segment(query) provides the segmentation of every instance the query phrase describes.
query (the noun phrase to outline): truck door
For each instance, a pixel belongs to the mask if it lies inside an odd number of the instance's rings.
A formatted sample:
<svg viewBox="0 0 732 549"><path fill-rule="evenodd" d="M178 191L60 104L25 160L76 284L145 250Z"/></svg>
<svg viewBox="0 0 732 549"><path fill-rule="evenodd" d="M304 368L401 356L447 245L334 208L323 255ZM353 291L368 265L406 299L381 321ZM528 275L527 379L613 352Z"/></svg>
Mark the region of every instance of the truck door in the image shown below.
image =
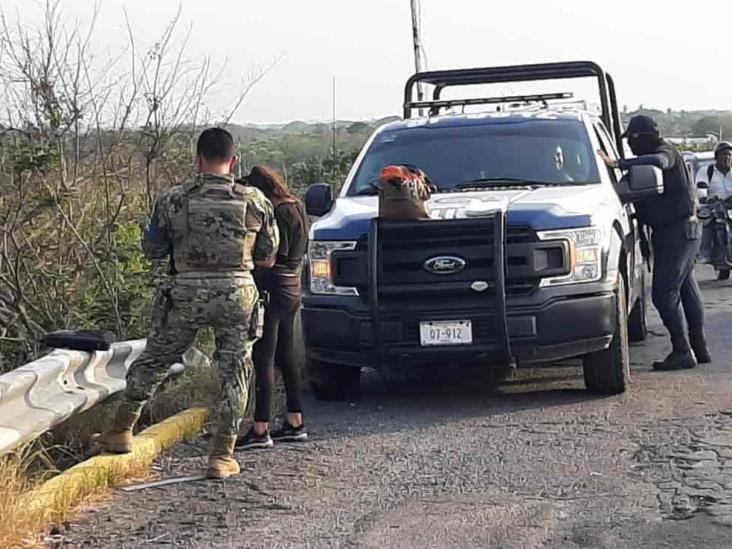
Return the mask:
<svg viewBox="0 0 732 549"><path fill-rule="evenodd" d="M628 283L630 292L634 291L642 281L640 268L643 269L643 260L640 254L639 241L640 243L640 228L635 215L635 210L632 203L628 203L623 205L630 227L630 234L626 236L626 248L628 251L628 274L629 278ZM594 128L602 149L611 159L620 159L615 146L607 131L600 121L594 122ZM600 166L601 170L604 167L607 171L613 184L616 185L622 176L621 170L617 169L609 169L604 166ZM634 303L634 295L629 295L629 303Z"/></svg>

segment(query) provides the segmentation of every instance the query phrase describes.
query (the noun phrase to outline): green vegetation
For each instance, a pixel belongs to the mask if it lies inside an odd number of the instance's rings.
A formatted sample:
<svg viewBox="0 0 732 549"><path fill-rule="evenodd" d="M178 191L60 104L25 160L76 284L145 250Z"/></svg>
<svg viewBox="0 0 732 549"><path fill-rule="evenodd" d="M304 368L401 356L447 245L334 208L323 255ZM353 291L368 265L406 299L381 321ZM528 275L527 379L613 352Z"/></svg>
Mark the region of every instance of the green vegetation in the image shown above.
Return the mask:
<svg viewBox="0 0 732 549"><path fill-rule="evenodd" d="M641 108L635 111L623 113L622 119L625 124L635 114L645 114L651 116L656 120L663 135L677 137L690 137L703 138L711 134L718 138L720 130L722 128L722 139L732 140L732 112L728 111L674 111L670 110L664 111L652 109Z"/></svg>

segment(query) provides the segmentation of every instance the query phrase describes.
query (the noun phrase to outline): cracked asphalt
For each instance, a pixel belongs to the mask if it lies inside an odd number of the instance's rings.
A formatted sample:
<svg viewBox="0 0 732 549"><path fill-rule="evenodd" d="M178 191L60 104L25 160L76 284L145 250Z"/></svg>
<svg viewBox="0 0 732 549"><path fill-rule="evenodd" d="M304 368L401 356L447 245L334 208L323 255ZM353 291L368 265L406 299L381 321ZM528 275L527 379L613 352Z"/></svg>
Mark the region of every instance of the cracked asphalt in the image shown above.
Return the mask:
<svg viewBox="0 0 732 549"><path fill-rule="evenodd" d="M681 372L654 373L649 365L667 351L669 345L654 311L649 319L653 334L645 344L632 347L633 383L629 393L611 398L585 394L578 362L519 372L496 385L492 375L452 370L436 372L427 379L389 387L376 375L365 376L363 399L357 402L323 403L307 399L306 419L312 440L305 444L282 444L271 450L238 453L243 475L226 481L199 481L118 494L92 508L83 508L57 539L56 546L114 548L159 547L214 548L227 547L486 548L673 547L732 548L732 284L715 281L709 268L699 270L707 307L708 333L715 364ZM158 464L165 478L200 472L204 465L208 441L199 439L171 450Z"/></svg>

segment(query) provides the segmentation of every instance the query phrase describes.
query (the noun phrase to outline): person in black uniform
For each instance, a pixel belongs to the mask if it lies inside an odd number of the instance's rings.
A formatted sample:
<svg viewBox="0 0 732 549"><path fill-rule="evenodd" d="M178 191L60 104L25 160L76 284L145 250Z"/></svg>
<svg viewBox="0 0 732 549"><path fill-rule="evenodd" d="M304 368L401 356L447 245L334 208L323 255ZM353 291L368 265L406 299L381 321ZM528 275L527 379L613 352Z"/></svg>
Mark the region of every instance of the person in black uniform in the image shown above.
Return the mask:
<svg viewBox="0 0 732 549"><path fill-rule="evenodd" d="M256 269L254 273L255 280L260 291L269 293L269 300L265 309L263 335L255 345L252 356L255 370L256 402L254 424L247 434L238 438L236 448L243 449L270 448L276 442L300 442L308 439L302 415L302 383L301 366L295 347L295 319L301 304L301 274L303 259L308 247L308 218L302 203L288 191L285 181L276 171L265 166L255 166L247 178L248 184L259 189L272 202L280 236L280 242L274 267L270 269ZM281 427L270 434L269 425L271 418L275 363L282 372L287 402L286 419Z"/></svg>
<svg viewBox="0 0 732 549"><path fill-rule="evenodd" d="M654 120L650 116L636 115L630 121L624 136L636 158L615 161L600 153L608 167L626 170L635 165L651 165L660 168L663 174L664 190L663 194L635 203L639 222L652 230L653 266L652 299L671 338L672 351L663 361L654 363L654 370L672 370L692 368L698 364L711 362L704 334L704 313L701 292L694 275L695 259L699 249L701 228L696 216L696 190L689 178L682 157L672 144L662 138ZM684 325L684 316L688 330L688 337Z"/></svg>

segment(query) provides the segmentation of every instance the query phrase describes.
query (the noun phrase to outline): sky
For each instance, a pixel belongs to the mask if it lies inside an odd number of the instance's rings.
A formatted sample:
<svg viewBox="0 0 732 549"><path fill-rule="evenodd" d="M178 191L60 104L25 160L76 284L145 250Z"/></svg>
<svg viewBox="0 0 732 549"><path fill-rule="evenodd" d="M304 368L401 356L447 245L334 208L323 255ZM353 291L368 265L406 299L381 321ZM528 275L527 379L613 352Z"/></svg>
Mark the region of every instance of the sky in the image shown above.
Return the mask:
<svg viewBox="0 0 732 549"><path fill-rule="evenodd" d="M181 30L191 24L188 57L195 59L207 56L227 70L212 101L216 105L229 104L244 76L281 59L253 89L233 119L240 123L279 123L297 120L329 120L332 115L332 87L336 78L336 114L340 120L366 120L400 113L404 82L414 71L409 0L97 0L99 11L93 40L97 52L120 52L127 46L123 7L127 10L138 45L152 45L181 6ZM633 109L641 105L663 109L732 109L732 3L713 0L698 0L672 8L670 2L655 0L615 0L611 3L594 0L528 0L509 2L490 0L421 0L422 37L428 69L456 68L571 60L594 60L614 76L621 104ZM2 12L30 24L40 21L38 6L30 0L0 0ZM88 21L95 3L91 0L59 0L68 18Z"/></svg>

